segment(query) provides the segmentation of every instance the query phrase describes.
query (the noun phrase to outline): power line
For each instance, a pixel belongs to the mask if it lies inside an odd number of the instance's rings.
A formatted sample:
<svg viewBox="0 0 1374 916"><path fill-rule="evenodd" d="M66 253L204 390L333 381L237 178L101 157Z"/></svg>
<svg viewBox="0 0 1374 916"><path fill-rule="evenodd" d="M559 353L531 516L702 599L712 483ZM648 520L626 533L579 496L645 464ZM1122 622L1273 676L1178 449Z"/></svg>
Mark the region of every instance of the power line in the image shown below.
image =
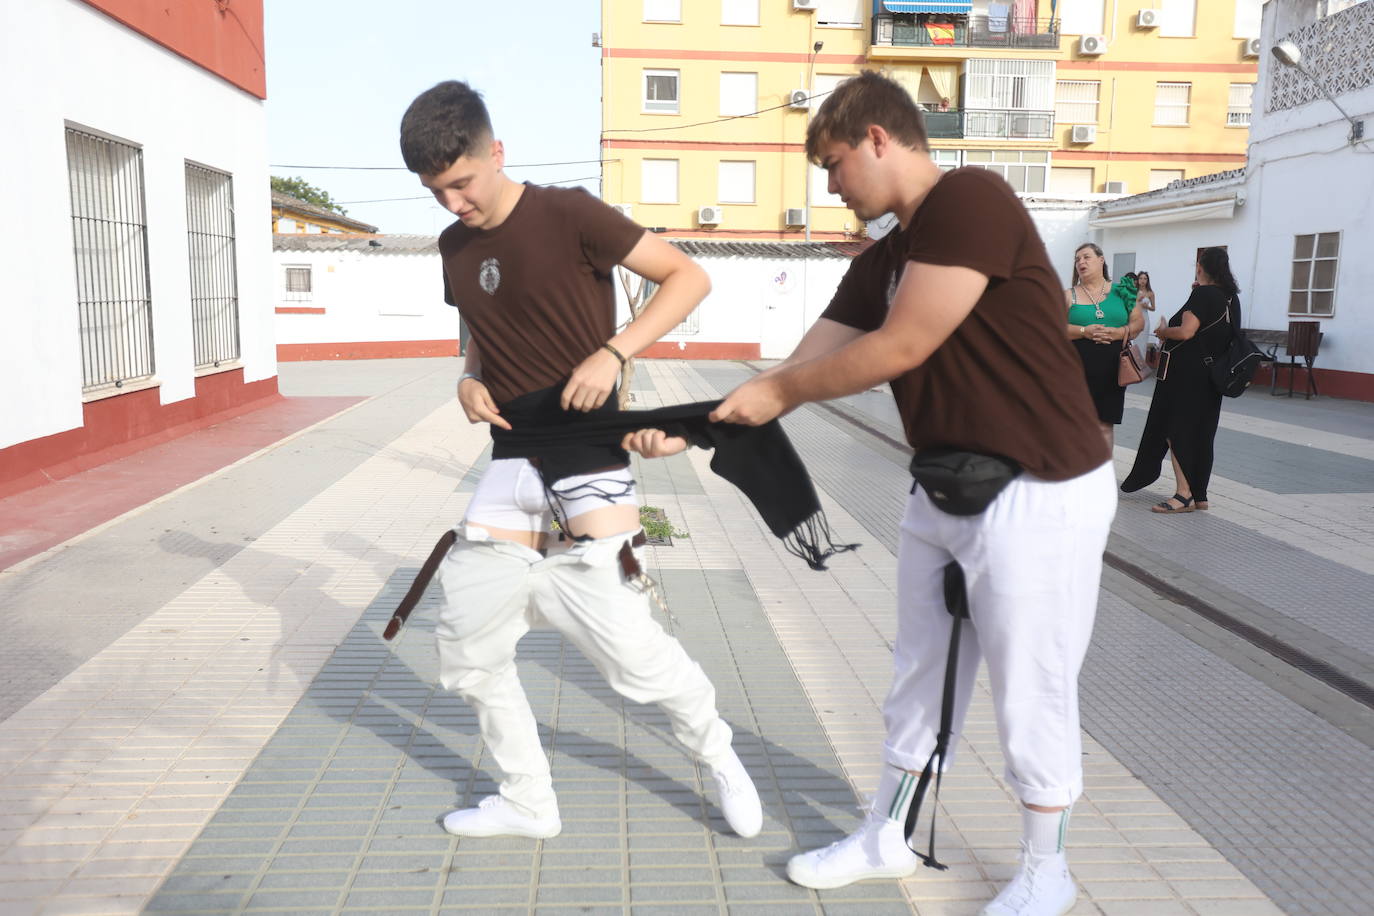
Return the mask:
<svg viewBox="0 0 1374 916"><path fill-rule="evenodd" d="M434 200L433 195L420 195L422 196L388 198L364 200L338 201L339 205L348 205L372 203L401 201L424 200ZM585 176L585 177L565 179L554 181L544 182L541 184L553 185L592 180L599 180L601 176Z"/></svg>
<svg viewBox="0 0 1374 916"><path fill-rule="evenodd" d="M793 107L791 100L787 103L758 110L747 114L724 117L712 120L683 125L675 125L662 127L631 129L606 129L602 131L603 136L608 133L633 133L654 132L670 130L683 130L695 127L721 123L748 117L781 109ZM807 101L826 95L835 90L828 90L807 96Z"/></svg>
<svg viewBox="0 0 1374 916"><path fill-rule="evenodd" d="M288 169L347 170L385 170L408 171L405 166L380 167L372 166L322 165L299 165L269 164L269 168ZM521 164L517 165L507 165L506 168L529 168L575 164L619 162L619 159L599 159L597 160L575 160L555 162Z"/></svg>

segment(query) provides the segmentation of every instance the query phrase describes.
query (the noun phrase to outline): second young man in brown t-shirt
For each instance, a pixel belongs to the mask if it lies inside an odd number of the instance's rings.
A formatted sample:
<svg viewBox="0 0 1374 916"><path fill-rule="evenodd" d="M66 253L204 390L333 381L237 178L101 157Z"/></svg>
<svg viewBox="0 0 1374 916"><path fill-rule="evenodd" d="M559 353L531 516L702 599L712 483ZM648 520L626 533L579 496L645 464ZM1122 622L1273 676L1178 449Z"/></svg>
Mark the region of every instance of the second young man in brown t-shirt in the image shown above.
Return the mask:
<svg viewBox="0 0 1374 916"><path fill-rule="evenodd" d="M1069 807L1083 790L1076 678L1092 632L1104 546L1116 504L1113 473L1076 357L1062 333L1062 294L1046 252L1024 207L1004 181L990 172L965 168L943 174L929 157L922 118L904 89L873 72L842 82L820 108L808 131L807 154L828 171L830 187L864 220L894 212L901 227L856 258L826 311L786 361L730 393L711 418L758 425L808 402L846 396L889 380L913 448L950 448L1011 459L1023 469L981 514L960 517L940 510L920 487L909 494L899 545L898 622L893 681L885 706L885 767L869 815L858 831L824 849L797 855L788 864L789 878L808 887L831 888L868 878L909 876L920 859L908 846L904 826L917 777L936 745L952 616L945 607L942 572L954 560L964 569L973 631L961 646L952 725L957 741L980 657L987 661L1009 784L1023 804L1023 859L1016 877L983 912L999 916L1067 913L1077 894L1062 848ZM626 444L649 456L673 453L684 444L652 430L627 436Z"/></svg>
<svg viewBox="0 0 1374 916"><path fill-rule="evenodd" d="M401 122L401 147L406 164L458 220L439 237L447 297L457 307L473 333L456 396L468 420L492 425L493 454L437 571L444 595L436 626L440 681L465 699L477 714L486 754L500 774L499 794L445 815L442 826L454 835L553 838L563 829L548 757L515 667L517 642L535 622L556 627L597 667L612 687L632 701L657 704L667 715L678 740L703 763L716 785L724 820L741 836L755 836L762 828L761 800L731 744L733 732L717 711L714 688L702 669L654 618L642 578L633 574L643 542L635 489L624 451L594 437L554 451L503 451L501 432L562 424L572 428L598 412L615 412L614 390L622 364L684 319L710 288L704 272L678 251L582 191L517 184L504 174L504 145L494 137L488 112L478 93L462 82L448 80L417 96ZM617 333L612 273L618 264L660 285L640 315ZM570 542L551 550L550 527L554 519Z"/></svg>

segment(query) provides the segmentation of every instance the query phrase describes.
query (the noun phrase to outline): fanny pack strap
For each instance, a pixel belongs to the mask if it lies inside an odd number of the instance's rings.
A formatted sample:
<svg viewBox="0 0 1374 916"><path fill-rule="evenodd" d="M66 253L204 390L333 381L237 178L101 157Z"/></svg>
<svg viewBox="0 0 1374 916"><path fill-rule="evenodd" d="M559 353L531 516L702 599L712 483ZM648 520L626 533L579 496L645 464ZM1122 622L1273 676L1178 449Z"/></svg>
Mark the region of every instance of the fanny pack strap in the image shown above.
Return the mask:
<svg viewBox="0 0 1374 916"><path fill-rule="evenodd" d="M945 608L953 616L941 707L941 717L934 750L919 778L906 818L904 827L907 844L926 866L940 870L947 870L948 866L939 862L935 856L935 835L938 799L944 765L952 732L959 649L962 621L969 618L968 600L965 578L961 567L956 560L943 567ZM911 843L924 797L933 779L935 787L930 820L930 834L928 852L923 854L914 848Z"/></svg>

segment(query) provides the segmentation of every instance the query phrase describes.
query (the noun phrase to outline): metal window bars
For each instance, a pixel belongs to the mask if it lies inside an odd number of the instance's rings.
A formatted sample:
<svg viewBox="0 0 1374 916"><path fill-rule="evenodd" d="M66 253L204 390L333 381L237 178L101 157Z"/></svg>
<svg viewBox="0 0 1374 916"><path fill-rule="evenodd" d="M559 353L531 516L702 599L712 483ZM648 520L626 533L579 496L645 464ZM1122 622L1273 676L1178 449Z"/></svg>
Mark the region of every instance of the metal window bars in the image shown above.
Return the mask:
<svg viewBox="0 0 1374 916"><path fill-rule="evenodd" d="M155 372L141 148L69 126L66 134L82 369L83 391L92 391L150 377Z"/></svg>
<svg viewBox="0 0 1374 916"><path fill-rule="evenodd" d="M308 265L287 265L284 269L284 301L307 302L312 301L312 268Z"/></svg>
<svg viewBox="0 0 1374 916"><path fill-rule="evenodd" d="M216 367L240 357L240 348L232 177L226 173L188 162L185 167L188 245L194 357L196 369Z"/></svg>

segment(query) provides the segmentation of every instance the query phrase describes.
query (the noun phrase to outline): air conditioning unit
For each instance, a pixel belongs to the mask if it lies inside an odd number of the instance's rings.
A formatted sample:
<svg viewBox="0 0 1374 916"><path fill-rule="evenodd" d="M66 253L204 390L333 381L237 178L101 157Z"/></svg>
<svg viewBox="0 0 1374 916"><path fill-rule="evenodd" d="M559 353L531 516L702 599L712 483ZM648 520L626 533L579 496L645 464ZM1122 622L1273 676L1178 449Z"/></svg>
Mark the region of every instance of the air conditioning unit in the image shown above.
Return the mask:
<svg viewBox="0 0 1374 916"><path fill-rule="evenodd" d="M610 205L627 218L633 218L632 212L633 208L631 204L625 203L615 203Z"/></svg>
<svg viewBox="0 0 1374 916"><path fill-rule="evenodd" d="M1246 58L1256 58L1260 56L1261 46L1261 38L1251 38L1243 41L1242 48L1242 56Z"/></svg>
<svg viewBox="0 0 1374 916"><path fill-rule="evenodd" d="M818 7L819 0L792 0L793 10L813 11Z"/></svg>
<svg viewBox="0 0 1374 916"><path fill-rule="evenodd" d="M1161 12L1155 9L1142 9L1138 11L1136 19L1136 27L1142 29L1152 29L1160 26Z"/></svg>
<svg viewBox="0 0 1374 916"><path fill-rule="evenodd" d="M804 226L806 223L806 210L803 208L786 208L784 211L784 225L788 227L797 226Z"/></svg>
<svg viewBox="0 0 1374 916"><path fill-rule="evenodd" d="M1085 35L1080 38L1078 45L1078 53L1081 55L1100 55L1106 53L1107 49L1107 42L1105 36L1097 35Z"/></svg>
<svg viewBox="0 0 1374 916"><path fill-rule="evenodd" d="M1123 181L1107 181L1104 185L1104 192L1110 194L1124 194L1128 193L1127 188L1127 182Z"/></svg>
<svg viewBox="0 0 1374 916"><path fill-rule="evenodd" d="M1074 125L1071 130L1071 143L1082 144L1094 143L1096 140L1097 127L1094 125Z"/></svg>
<svg viewBox="0 0 1374 916"><path fill-rule="evenodd" d="M720 207L716 206L703 206L698 208L697 213L697 222L701 225L716 225L720 223L722 219L722 212Z"/></svg>
<svg viewBox="0 0 1374 916"><path fill-rule="evenodd" d="M810 94L806 89L793 89L789 95L788 107L794 109L808 109Z"/></svg>

